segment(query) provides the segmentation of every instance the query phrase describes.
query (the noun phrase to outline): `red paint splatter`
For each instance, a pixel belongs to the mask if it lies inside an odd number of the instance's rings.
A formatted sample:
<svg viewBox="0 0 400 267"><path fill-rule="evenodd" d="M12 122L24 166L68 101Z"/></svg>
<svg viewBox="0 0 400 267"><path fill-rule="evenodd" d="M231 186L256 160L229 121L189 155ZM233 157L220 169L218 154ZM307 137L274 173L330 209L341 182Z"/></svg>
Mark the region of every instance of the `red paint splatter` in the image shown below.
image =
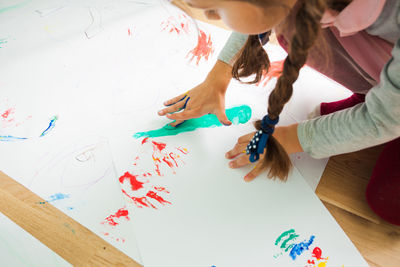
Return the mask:
<svg viewBox="0 0 400 267"><path fill-rule="evenodd" d="M144 183L137 180L138 175L132 175L131 173L127 172L125 172L125 174L119 178L119 181L122 185L126 179L129 179L130 184L133 191L136 191L142 188Z"/></svg>
<svg viewBox="0 0 400 267"><path fill-rule="evenodd" d="M210 34L207 38L207 34L204 31L200 30L200 33L198 37L198 43L196 47L189 52L187 56L192 55L190 62L195 58L197 58L196 63L196 65L199 65L200 60L203 58L207 61L209 57L214 51L213 45Z"/></svg>
<svg viewBox="0 0 400 267"><path fill-rule="evenodd" d="M121 241L123 244L126 240L123 238L121 238L110 235L111 234L107 232L103 232L103 235L108 237L109 238L116 240L117 242Z"/></svg>
<svg viewBox="0 0 400 267"><path fill-rule="evenodd" d="M186 155L187 153L188 155L188 150L185 148L177 148L179 147L175 148L181 152Z"/></svg>
<svg viewBox="0 0 400 267"><path fill-rule="evenodd" d="M260 86L262 83L262 86L266 86L271 79L274 78L278 78L281 74L283 70L283 68L284 60L280 61L278 61L272 62L268 71L269 72L264 71L262 77L262 79L255 85Z"/></svg>
<svg viewBox="0 0 400 267"><path fill-rule="evenodd" d="M319 247L315 247L313 250L312 255L312 257L314 257L318 260L324 259L322 260L327 260L327 258L322 258L322 251Z"/></svg>
<svg viewBox="0 0 400 267"><path fill-rule="evenodd" d="M10 116L9 115L14 113L14 109L12 108L10 108L6 110L1 116L2 117L5 119L6 119Z"/></svg>
<svg viewBox="0 0 400 267"><path fill-rule="evenodd" d="M166 144L164 143L158 143L154 141L151 142L154 144L155 148L157 148L159 152L161 152L166 148Z"/></svg>
<svg viewBox="0 0 400 267"><path fill-rule="evenodd" d="M172 151L170 154L169 152L169 156L174 162L176 167L178 167L178 165L174 157L175 155Z"/></svg>
<svg viewBox="0 0 400 267"><path fill-rule="evenodd" d="M306 263L310 264L314 264L315 266L315 261L313 260L308 260L308 262Z"/></svg>
<svg viewBox="0 0 400 267"><path fill-rule="evenodd" d="M150 191L145 195L148 197L154 199L160 203L160 204L164 205L165 203L170 204L172 203L170 202L165 200L155 192L154 191Z"/></svg>
<svg viewBox="0 0 400 267"><path fill-rule="evenodd" d="M103 224L106 223L112 226L115 226L119 224L119 223L114 220L116 219L120 219L122 217L129 221L130 218L128 217L129 213L127 209L125 208L120 208L116 213L111 215L107 217L103 223Z"/></svg>
<svg viewBox="0 0 400 267"><path fill-rule="evenodd" d="M154 187L155 190L162 192L170 193L166 188L162 187Z"/></svg>
<svg viewBox="0 0 400 267"><path fill-rule="evenodd" d="M189 34L190 29L189 26L189 20L187 16L183 14L177 18L172 16L170 17L166 20L161 23L162 31L166 31L170 33L175 33L179 36L182 32L183 33Z"/></svg>
<svg viewBox="0 0 400 267"><path fill-rule="evenodd" d="M122 189L122 191L125 195L131 199L138 208L149 207L156 209L157 209L151 202L150 203L146 197L136 197L130 196L130 195L126 193L126 191Z"/></svg>
<svg viewBox="0 0 400 267"><path fill-rule="evenodd" d="M142 140L142 145L148 142L149 138L150 137L147 137Z"/></svg>
<svg viewBox="0 0 400 267"><path fill-rule="evenodd" d="M167 157L164 157L163 160L170 168L173 168L174 166L172 163L172 161L171 163Z"/></svg>
<svg viewBox="0 0 400 267"><path fill-rule="evenodd" d="M128 31L128 35L131 35L131 32L129 28Z"/></svg>

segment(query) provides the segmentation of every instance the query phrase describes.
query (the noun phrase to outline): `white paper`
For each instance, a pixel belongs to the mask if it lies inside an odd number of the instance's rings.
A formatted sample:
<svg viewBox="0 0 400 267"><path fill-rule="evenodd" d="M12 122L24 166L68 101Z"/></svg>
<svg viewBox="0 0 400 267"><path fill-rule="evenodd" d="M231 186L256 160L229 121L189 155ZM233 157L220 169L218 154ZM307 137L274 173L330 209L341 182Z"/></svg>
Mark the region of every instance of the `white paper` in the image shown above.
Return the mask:
<svg viewBox="0 0 400 267"><path fill-rule="evenodd" d="M135 132L159 128L167 123L166 118L159 118L156 114L163 101L188 90L202 81L213 64L229 35L227 31L201 23L196 27L191 20L164 3L149 7L141 1L42 1L3 1L0 6L0 108L0 135L11 140L0 142L0 169L42 197L45 201L36 205L52 204L136 260L150 266L154 263L148 255L157 255L143 239L143 234L153 227L150 223L140 237L139 249L136 244L135 236L152 212L138 212L127 206L118 179L133 163L137 154L151 156L151 152L132 137ZM245 171L233 172L228 170L222 154L232 147L239 136L254 130L250 123L245 126L237 126L206 129L165 139L173 152L180 157L177 169L164 165L160 167L165 177L174 177L175 181L181 181L181 175L187 176L186 181L209 181L212 177L208 171L213 171L222 179L213 190L222 185L224 189L233 182L233 192L248 191L260 183L291 193L292 187L262 180L245 186L241 178ZM160 177L159 193L175 205L182 199L193 202L190 216L213 215L230 206L226 201L207 212L197 198L208 196L206 184L199 184L195 188L189 184L170 182ZM273 86L272 82L265 87L243 86L233 81L227 95L227 108L247 104L253 109L252 121L266 114L267 95ZM317 161L302 155L295 155L294 162L312 188L316 187L327 160ZM314 232L331 254L345 261L346 257L329 247L321 229L314 230L297 224L278 228L271 224L273 237L293 226L305 238ZM282 113L281 126L302 120L308 111L292 100ZM204 40L215 50L211 53L192 58L201 30L205 35ZM301 180L300 174L293 181L318 209L320 204ZM359 257L339 229L335 228L342 247L350 246L349 252L357 261ZM209 264L218 264L217 260L225 258L223 253L218 257L211 253L201 257ZM129 221L125 215L118 219L111 215L124 208L129 208ZM186 235L187 239L200 244L208 238L204 233L200 237ZM193 231L200 222L188 220L186 231ZM273 46L268 46L274 58L283 57ZM144 160L139 167L146 171L153 163ZM331 216L313 214L318 218L326 220L330 224ZM227 212L231 219L244 219L243 215L231 214ZM217 242L235 244L228 239L218 238ZM321 78L321 86L325 88L331 82ZM215 192L206 203L214 202L218 199ZM157 202L152 205L161 209L168 204ZM162 185L171 186L170 193L161 190ZM174 238L169 237L161 242L173 244ZM187 155L180 149L187 148L191 152ZM146 259L142 261L140 255L143 249ZM115 173L113 157L118 161ZM110 218L119 224L110 226ZM173 252L166 262L176 258ZM161 235L153 239L159 242ZM15 140L10 137L27 138ZM53 120L55 127L49 127ZM161 227L154 225L154 231ZM149 184L151 190L157 190ZM184 257L176 260L185 261ZM258 204L263 204L264 198Z"/></svg>

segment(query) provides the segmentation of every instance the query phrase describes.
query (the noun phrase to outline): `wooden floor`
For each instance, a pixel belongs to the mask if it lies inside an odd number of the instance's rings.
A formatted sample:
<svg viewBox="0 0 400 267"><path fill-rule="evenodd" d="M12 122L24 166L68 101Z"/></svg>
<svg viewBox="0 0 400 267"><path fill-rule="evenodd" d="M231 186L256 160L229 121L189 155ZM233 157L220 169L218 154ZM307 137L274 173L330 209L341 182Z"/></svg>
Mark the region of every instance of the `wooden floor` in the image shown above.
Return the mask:
<svg viewBox="0 0 400 267"><path fill-rule="evenodd" d="M365 190L377 158L382 148L383 147L375 147L358 152L332 157L329 162L316 192L327 208L352 241L357 248L371 266L400 267L400 227L391 225L383 221L371 211L366 202L365 197Z"/></svg>

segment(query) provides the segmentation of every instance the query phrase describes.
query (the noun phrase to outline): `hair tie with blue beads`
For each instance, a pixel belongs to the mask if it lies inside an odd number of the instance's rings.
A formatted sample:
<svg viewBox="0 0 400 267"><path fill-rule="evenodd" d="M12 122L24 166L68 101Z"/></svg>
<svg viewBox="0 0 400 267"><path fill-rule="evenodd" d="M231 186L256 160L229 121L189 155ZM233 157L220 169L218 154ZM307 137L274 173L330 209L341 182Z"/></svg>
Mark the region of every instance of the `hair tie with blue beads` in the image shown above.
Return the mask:
<svg viewBox="0 0 400 267"><path fill-rule="evenodd" d="M279 116L278 118L274 120L270 119L269 115L265 115L261 121L261 129L257 132L255 134L253 138L247 146L246 153L249 157L250 162L255 162L259 160L260 156L260 154L263 154L265 148L268 140L269 136L273 134L275 127L275 126L279 121Z"/></svg>

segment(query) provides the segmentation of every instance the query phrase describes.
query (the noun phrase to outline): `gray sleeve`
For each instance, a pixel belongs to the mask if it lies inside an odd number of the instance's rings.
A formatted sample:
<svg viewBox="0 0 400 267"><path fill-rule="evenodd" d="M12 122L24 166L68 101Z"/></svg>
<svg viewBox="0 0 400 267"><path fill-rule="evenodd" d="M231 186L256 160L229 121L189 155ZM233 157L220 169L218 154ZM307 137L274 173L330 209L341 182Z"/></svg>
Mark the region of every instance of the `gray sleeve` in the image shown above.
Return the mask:
<svg viewBox="0 0 400 267"><path fill-rule="evenodd" d="M226 43L224 47L220 53L218 57L218 59L230 65L233 65L233 60L235 56L242 48L245 44L248 38L248 35L242 34L237 32L233 32Z"/></svg>
<svg viewBox="0 0 400 267"><path fill-rule="evenodd" d="M398 40L392 52L392 57L381 72L381 79L380 83L370 90L366 97L366 101L348 109L340 111L308 121L300 123L297 130L300 143L304 151L316 158L321 158L339 154L351 152L387 142L400 136L400 40Z"/></svg>

